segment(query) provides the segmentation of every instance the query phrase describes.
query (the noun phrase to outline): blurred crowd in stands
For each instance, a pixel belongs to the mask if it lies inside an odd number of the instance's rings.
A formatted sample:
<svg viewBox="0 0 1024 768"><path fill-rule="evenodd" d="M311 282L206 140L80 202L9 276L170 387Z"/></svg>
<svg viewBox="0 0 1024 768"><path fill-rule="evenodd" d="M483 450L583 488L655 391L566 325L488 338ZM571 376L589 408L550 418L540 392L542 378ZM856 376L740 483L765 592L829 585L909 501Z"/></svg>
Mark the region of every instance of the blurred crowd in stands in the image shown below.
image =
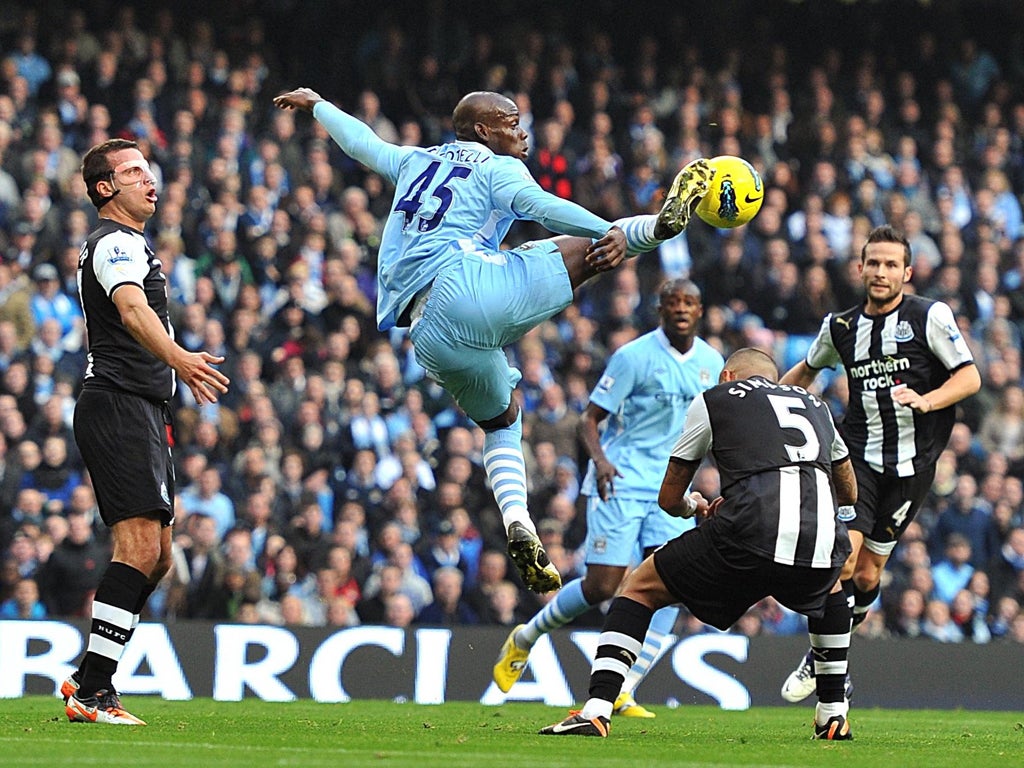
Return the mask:
<svg viewBox="0 0 1024 768"><path fill-rule="evenodd" d="M149 604L152 619L187 618L345 627L357 624L515 625L546 599L523 591L505 556L505 535L480 462L482 434L418 368L405 331L376 331L375 252L393 189L344 156L312 119L272 109L273 94L306 84L365 121L389 142L428 145L452 138L450 112L462 92L486 88L511 95L531 136L530 168L542 186L609 219L657 210L675 171L697 156L740 154L760 169L766 185L765 206L749 226L722 232L701 224L581 290L578 302L507 351L521 370L533 517L563 580L580 573L585 524L579 484L585 465L576 424L610 351L655 326L656 285L666 277L690 276L704 290L704 338L726 353L743 344L767 348L784 369L801 359L824 314L859 300L859 248L870 228L887 221L906 231L915 252L913 290L951 304L983 375L983 390L963 405L927 504L894 553L879 602L859 632L953 642L1024 641L1024 399L1020 350L1024 322L1024 54L1022 9L995 1L984 19L953 4L892 3L887 17L874 3L725 3L750 32L681 16L625 20L597 1L585 23L538 3L520 17L499 9L456 12L452 3L398 4L401 12L354 11L353 3L235 2L131 5L37 1L4 10L0 31L0 618L81 617L110 553L70 427L88 351L75 276L81 242L97 220L78 170L83 151L110 136L136 139L160 179L160 203L146 231L167 274L177 336L185 347L224 354L232 391L216 405L196 408L186 387L176 399L177 512L174 569ZM747 613L734 632L802 633L803 619L767 601ZM843 374L826 372L817 382L839 419L847 396ZM718 493L716 470L707 465L695 484L709 499ZM516 225L509 246L546 234L534 226ZM680 632L705 631L689 620Z"/></svg>

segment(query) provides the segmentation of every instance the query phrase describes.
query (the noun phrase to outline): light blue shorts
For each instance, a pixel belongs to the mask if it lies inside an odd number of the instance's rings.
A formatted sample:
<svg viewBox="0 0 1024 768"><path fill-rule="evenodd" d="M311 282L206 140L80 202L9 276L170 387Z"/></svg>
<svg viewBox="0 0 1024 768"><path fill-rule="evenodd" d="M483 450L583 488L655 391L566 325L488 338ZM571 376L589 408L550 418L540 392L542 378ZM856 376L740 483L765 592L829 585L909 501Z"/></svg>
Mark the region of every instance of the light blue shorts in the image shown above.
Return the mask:
<svg viewBox="0 0 1024 768"><path fill-rule="evenodd" d="M660 509L656 500L651 501L613 497L608 501L602 501L598 496L587 497L587 517L586 564L591 565L627 566L638 561L645 549L657 547L695 527L695 520L672 517Z"/></svg>
<svg viewBox="0 0 1024 768"><path fill-rule="evenodd" d="M487 252L467 252L460 261L437 276L420 318L410 331L417 362L452 395L470 418L478 422L497 417L509 407L512 390L521 378L521 372L511 366L502 348L517 341L527 332L569 305L573 297L570 280L557 245L551 241L536 241L511 251Z"/></svg>

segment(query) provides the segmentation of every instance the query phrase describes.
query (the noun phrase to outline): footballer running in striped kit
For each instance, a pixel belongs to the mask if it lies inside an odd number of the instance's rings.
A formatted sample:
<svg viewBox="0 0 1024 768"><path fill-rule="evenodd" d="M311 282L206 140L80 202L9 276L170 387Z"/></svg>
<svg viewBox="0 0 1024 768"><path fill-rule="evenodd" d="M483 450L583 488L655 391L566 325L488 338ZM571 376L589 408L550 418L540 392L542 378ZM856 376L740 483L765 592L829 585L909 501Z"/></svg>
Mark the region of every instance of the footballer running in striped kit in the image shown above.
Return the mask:
<svg viewBox="0 0 1024 768"><path fill-rule="evenodd" d="M822 368L844 365L851 395L841 430L850 449L859 489L857 505L840 511L850 531L853 550L843 571L842 584L852 610L854 628L861 623L880 592L881 573L901 534L913 520L933 481L937 458L949 440L954 422L954 405L978 391L982 382L970 351L957 326L953 311L947 304L906 293L903 286L912 279L911 250L906 237L889 225L872 229L862 249L859 268L866 295L863 304L826 316L805 358L782 377L781 382L809 388ZM809 651L784 683L780 694L788 701L799 702L813 692L820 663Z"/></svg>

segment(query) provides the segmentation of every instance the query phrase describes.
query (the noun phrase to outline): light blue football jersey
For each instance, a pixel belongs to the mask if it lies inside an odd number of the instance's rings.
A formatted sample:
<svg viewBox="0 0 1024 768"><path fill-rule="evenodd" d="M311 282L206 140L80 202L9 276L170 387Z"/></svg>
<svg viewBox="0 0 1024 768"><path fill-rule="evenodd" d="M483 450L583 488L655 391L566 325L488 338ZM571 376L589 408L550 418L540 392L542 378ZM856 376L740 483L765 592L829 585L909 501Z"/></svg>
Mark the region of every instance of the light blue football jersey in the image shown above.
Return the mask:
<svg viewBox="0 0 1024 768"><path fill-rule="evenodd" d="M496 154L479 142L457 141L430 148L401 147L379 140L365 124L325 101L314 106L314 114L345 152L382 175L396 187L394 202L384 230L378 256L378 295L377 320L380 330L388 330L414 295L448 266L468 252L487 253L497 252L514 219L523 218L538 220L562 233L601 237L611 225L582 208L543 191L520 159Z"/></svg>
<svg viewBox="0 0 1024 768"><path fill-rule="evenodd" d="M377 321L382 330L393 326L398 314L415 293L466 251L497 251L516 216L512 209L513 199L522 189L536 185L524 164L516 158L496 155L483 145L475 142L457 141L436 147L403 152L393 180L396 186L395 199L383 233L378 262L379 292Z"/></svg>
<svg viewBox="0 0 1024 768"><path fill-rule="evenodd" d="M685 355L673 348L663 330L658 328L621 347L611 356L603 374L590 397L591 402L609 412L601 436L601 444L609 461L624 475L614 479L615 497L649 500L657 499L670 454L683 428L687 409L694 398L717 383L724 361L720 353L700 338L695 338L692 347ZM581 490L587 496L597 496L594 463L590 460Z"/></svg>

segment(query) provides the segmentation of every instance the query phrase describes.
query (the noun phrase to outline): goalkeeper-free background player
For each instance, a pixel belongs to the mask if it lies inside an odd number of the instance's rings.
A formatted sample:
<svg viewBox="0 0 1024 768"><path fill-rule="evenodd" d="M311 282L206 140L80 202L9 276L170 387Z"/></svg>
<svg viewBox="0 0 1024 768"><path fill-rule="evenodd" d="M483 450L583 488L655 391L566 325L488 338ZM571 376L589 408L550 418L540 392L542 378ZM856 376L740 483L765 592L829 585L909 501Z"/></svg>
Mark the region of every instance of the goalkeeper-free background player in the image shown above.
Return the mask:
<svg viewBox="0 0 1024 768"><path fill-rule="evenodd" d="M689 280L677 279L664 282L659 291L659 327L614 351L591 396L580 425L581 437L591 459L581 491L587 498L586 575L567 583L551 601L527 623L516 627L506 639L493 670L494 682L506 693L523 672L531 648L543 634L563 626L615 595L629 565L695 525L693 520L669 516L658 505L658 491L668 458L682 428L687 408L697 395L716 384L724 363L721 354L697 335L703 312L700 289ZM668 605L654 614L641 654L627 676L615 707L616 714L634 717L654 717L654 713L637 704L632 692L662 652L675 638L671 635L679 610Z"/></svg>
<svg viewBox="0 0 1024 768"><path fill-rule="evenodd" d="M856 505L841 512L850 533L853 550L843 572L842 584L851 605L854 629L863 621L880 592L881 574L898 541L923 504L935 476L936 461L949 440L955 420L954 405L979 390L982 381L971 352L948 303L905 293L904 288L913 275L911 248L906 236L886 224L871 231L862 247L859 268L865 292L864 301L844 311L826 315L806 357L781 377L784 383L810 388L821 369L843 363L850 391L846 415L840 428L850 449L860 491ZM811 649L782 685L782 697L794 703L813 693L819 661Z"/></svg>
<svg viewBox="0 0 1024 768"><path fill-rule="evenodd" d="M693 205L706 191L711 172L706 160L696 160L677 174L660 214L623 219L613 225L575 204L543 191L523 164L529 149L516 104L498 93L474 91L461 99L452 114L456 140L431 148L399 146L383 141L366 125L305 87L275 97L278 108L308 110L348 155L378 173L397 188L378 252L378 328L408 327L418 363L453 396L460 407L485 433L483 462L508 535L508 551L527 588L543 593L560 587L561 578L544 551L527 508L527 480L522 445L522 414L511 394L522 374L510 365L503 349L571 303L575 289L597 274L617 267L628 253L644 252L685 229ZM530 219L565 237L529 242L513 250L501 250L501 243L515 219Z"/></svg>
<svg viewBox="0 0 1024 768"><path fill-rule="evenodd" d="M228 390L229 379L214 367L224 360L205 351L190 352L176 343L169 319L166 282L161 265L142 230L155 213L158 196L155 177L136 142L114 138L91 148L83 158L82 173L90 199L99 212L99 224L87 237L79 260L78 281L89 342L88 364L74 415L74 436L91 479L101 517L110 528L114 553L94 595L88 648L79 667L62 685L67 717L72 721L132 725L146 724L123 708L111 680L122 654L135 629L145 603L170 566L174 489L172 416L169 402L175 393L176 377L188 387L198 404L212 403Z"/></svg>

